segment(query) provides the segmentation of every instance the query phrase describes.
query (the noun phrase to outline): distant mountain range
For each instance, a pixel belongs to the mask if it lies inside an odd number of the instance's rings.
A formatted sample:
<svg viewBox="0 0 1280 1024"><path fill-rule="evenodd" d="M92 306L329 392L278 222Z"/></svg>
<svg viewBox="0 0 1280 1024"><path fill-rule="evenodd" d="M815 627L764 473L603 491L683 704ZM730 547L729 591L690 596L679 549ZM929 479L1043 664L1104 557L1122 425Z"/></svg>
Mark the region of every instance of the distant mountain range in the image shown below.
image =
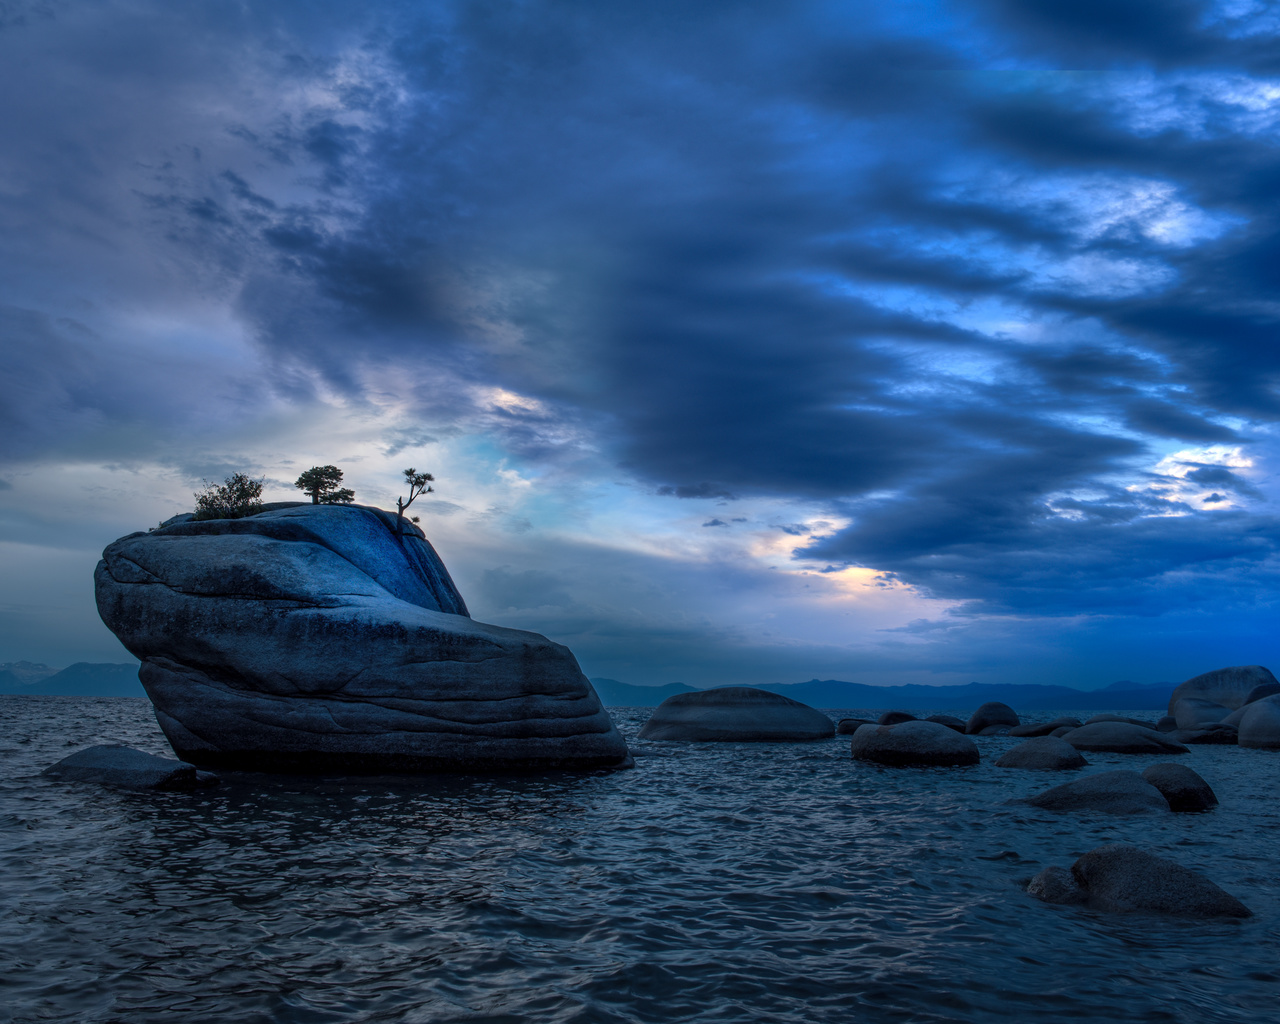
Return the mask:
<svg viewBox="0 0 1280 1024"><path fill-rule="evenodd" d="M970 710L987 701L1003 701L1018 710L1104 711L1115 710L1164 710L1175 683L1160 683L1145 685L1122 681L1097 690L1085 691L1063 686L1036 684L980 684L941 686L918 685L880 686L843 681L818 679L796 684L766 684L756 687L790 697L813 707L858 710ZM658 686L640 686L603 678L591 679L605 706L653 707L672 695L699 689L679 682Z"/></svg>
<svg viewBox="0 0 1280 1024"><path fill-rule="evenodd" d="M146 697L145 692L138 681L138 664L105 664L77 663L59 671L44 665L26 662L0 664L0 694L19 694L73 696L113 696Z"/></svg>

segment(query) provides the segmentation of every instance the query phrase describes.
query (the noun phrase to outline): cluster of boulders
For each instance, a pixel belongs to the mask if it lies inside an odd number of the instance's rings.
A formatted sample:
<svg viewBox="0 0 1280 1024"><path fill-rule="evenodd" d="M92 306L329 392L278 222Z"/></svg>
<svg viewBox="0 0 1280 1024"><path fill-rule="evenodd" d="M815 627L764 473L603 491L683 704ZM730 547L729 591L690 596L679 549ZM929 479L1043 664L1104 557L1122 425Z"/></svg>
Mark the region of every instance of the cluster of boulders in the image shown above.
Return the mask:
<svg viewBox="0 0 1280 1024"><path fill-rule="evenodd" d="M1116 770L1097 773L1067 782L1014 802L1054 811L1098 811L1116 814L1129 814L1153 811L1197 812L1210 810L1218 804L1217 797L1206 781L1193 770L1180 764L1163 763L1152 766L1141 773L1129 770Z"/></svg>
<svg viewBox="0 0 1280 1024"><path fill-rule="evenodd" d="M1269 670L1261 666L1240 666L1218 670L1192 678L1176 688L1170 698L1167 715L1156 724L1157 729L1182 743L1199 744L1230 744L1259 749L1280 749L1280 683Z"/></svg>

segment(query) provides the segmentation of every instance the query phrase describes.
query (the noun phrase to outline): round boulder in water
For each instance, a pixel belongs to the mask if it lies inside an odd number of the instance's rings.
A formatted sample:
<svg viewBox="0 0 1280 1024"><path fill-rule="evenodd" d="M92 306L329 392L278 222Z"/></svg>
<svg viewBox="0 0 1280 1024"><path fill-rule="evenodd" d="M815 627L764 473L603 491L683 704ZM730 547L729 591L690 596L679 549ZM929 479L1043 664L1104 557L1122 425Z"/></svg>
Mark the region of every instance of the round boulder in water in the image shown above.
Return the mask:
<svg viewBox="0 0 1280 1024"><path fill-rule="evenodd" d="M1198 773L1183 765L1175 763L1165 763L1151 766L1142 772L1142 777L1161 792L1174 812L1192 812L1207 811L1218 805L1218 801L1211 787Z"/></svg>
<svg viewBox="0 0 1280 1024"><path fill-rule="evenodd" d="M1088 894L1090 908L1113 912L1147 912L1199 918L1220 917L1248 918L1253 915L1240 901L1203 876L1175 862L1125 844L1109 844L1094 849L1077 860L1070 869L1077 882Z"/></svg>
<svg viewBox="0 0 1280 1024"><path fill-rule="evenodd" d="M1009 750L995 762L997 767L1049 770L1068 770L1086 766L1088 762L1074 747L1057 737L1045 735L1028 739Z"/></svg>
<svg viewBox="0 0 1280 1024"><path fill-rule="evenodd" d="M877 724L882 725L894 725L909 721L916 721L916 716L904 711L896 710L886 712L879 717Z"/></svg>
<svg viewBox="0 0 1280 1024"><path fill-rule="evenodd" d="M1045 902L1064 905L1084 903L1089 895L1076 881L1070 870L1055 865L1043 870L1033 877L1027 888L1028 894Z"/></svg>
<svg viewBox="0 0 1280 1024"><path fill-rule="evenodd" d="M939 723L915 720L892 726L866 725L857 730L850 745L853 758L893 766L950 766L978 764L981 756L973 740Z"/></svg>
<svg viewBox="0 0 1280 1024"><path fill-rule="evenodd" d="M1142 726L1120 721L1101 721L1072 730L1062 735L1062 739L1079 750L1094 752L1108 752L1134 754L1169 754L1188 753L1188 748L1148 726Z"/></svg>
<svg viewBox="0 0 1280 1024"><path fill-rule="evenodd" d="M1256 665L1247 665L1218 669L1192 678L1179 685L1171 694L1167 710L1172 715L1179 700L1188 697L1203 698L1225 706L1230 709L1237 709L1247 702L1256 688L1275 685L1280 688L1280 683L1268 668Z"/></svg>
<svg viewBox="0 0 1280 1024"><path fill-rule="evenodd" d="M1168 803L1160 791L1135 771L1117 770L1095 774L1058 786L1019 801L1043 809L1057 811L1098 811L1115 814L1127 814L1169 810Z"/></svg>
<svg viewBox="0 0 1280 1024"><path fill-rule="evenodd" d="M966 722L954 716L943 714L935 714L927 717L925 721L937 723L952 729L957 732L964 733L966 729Z"/></svg>
<svg viewBox="0 0 1280 1024"><path fill-rule="evenodd" d="M678 694L667 699L658 707L637 736L644 740L676 740L706 742L799 742L826 739L835 736L835 727L830 719L807 705L778 694L751 687L723 687L715 689Z"/></svg>
<svg viewBox="0 0 1280 1024"><path fill-rule="evenodd" d="M980 733L993 726L1003 726L1014 727L1019 725L1020 721L1015 711L1005 703L993 701L982 704L971 716L966 727L966 732L971 735Z"/></svg>
<svg viewBox="0 0 1280 1024"><path fill-rule="evenodd" d="M1063 716L1048 722L1023 724L1010 729L1009 735L1013 737L1026 738L1045 736L1049 735L1059 728L1079 728L1082 724L1078 718Z"/></svg>
<svg viewBox="0 0 1280 1024"><path fill-rule="evenodd" d="M1237 743L1240 747L1280 750L1280 706L1267 697L1250 705L1240 720Z"/></svg>
<svg viewBox="0 0 1280 1024"><path fill-rule="evenodd" d="M879 724L869 719L849 718L839 719L836 725L836 734L841 735L852 735L860 726L868 724Z"/></svg>

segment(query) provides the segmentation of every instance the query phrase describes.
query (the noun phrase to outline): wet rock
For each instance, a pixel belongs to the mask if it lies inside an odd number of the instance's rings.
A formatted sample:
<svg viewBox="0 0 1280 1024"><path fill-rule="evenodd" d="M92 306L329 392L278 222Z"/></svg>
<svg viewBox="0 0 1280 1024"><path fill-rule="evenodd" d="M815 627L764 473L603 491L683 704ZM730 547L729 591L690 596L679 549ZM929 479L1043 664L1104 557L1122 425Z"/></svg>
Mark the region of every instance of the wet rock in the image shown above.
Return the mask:
<svg viewBox="0 0 1280 1024"><path fill-rule="evenodd" d="M876 725L878 723L868 719L848 718L838 720L836 727L836 733L839 735L851 735L856 731L859 726L867 724Z"/></svg>
<svg viewBox="0 0 1280 1024"><path fill-rule="evenodd" d="M1087 901L1089 895L1078 883L1070 870L1057 866L1051 866L1043 870L1031 879L1026 891L1030 895L1045 902L1063 905L1080 904Z"/></svg>
<svg viewBox="0 0 1280 1024"><path fill-rule="evenodd" d="M1171 740L1187 745L1221 744L1230 745L1236 744L1238 739L1238 733L1236 728L1222 723L1215 723L1201 729L1185 730L1175 730L1164 735Z"/></svg>
<svg viewBox="0 0 1280 1024"><path fill-rule="evenodd" d="M1222 917L1247 918L1253 915L1241 902L1198 873L1175 862L1124 844L1109 844L1090 851L1074 863L1071 870L1077 882L1088 894L1090 908L1112 912L1146 912L1198 918Z"/></svg>
<svg viewBox="0 0 1280 1024"><path fill-rule="evenodd" d="M1019 725L1020 721L1013 709L1006 704L994 701L985 703L978 708L969 719L966 728L968 734L977 734L994 725L1001 725L1011 727Z"/></svg>
<svg viewBox="0 0 1280 1024"><path fill-rule="evenodd" d="M1050 722L1023 724L1009 729L1009 736L1027 738L1051 735L1056 729L1065 728L1076 728L1082 725L1081 721L1077 718L1067 716L1057 718Z"/></svg>
<svg viewBox="0 0 1280 1024"><path fill-rule="evenodd" d="M1192 812L1207 811L1218 805L1218 801L1212 789L1200 775L1186 766L1175 763L1165 763L1151 766L1142 772L1142 777L1161 792L1174 812Z"/></svg>
<svg viewBox="0 0 1280 1024"><path fill-rule="evenodd" d="M637 736L642 740L713 742L798 742L820 740L835 736L835 726L827 716L804 704L781 695L751 687L722 687L716 689L678 694L667 699L658 707Z"/></svg>
<svg viewBox="0 0 1280 1024"><path fill-rule="evenodd" d="M1168 733L1177 729L1177 724L1176 719L1171 715L1166 715L1157 721L1156 726L1156 730L1163 733Z"/></svg>
<svg viewBox="0 0 1280 1024"><path fill-rule="evenodd" d="M1220 722L1231 713L1232 709L1213 701L1196 697L1188 697L1178 700L1173 711L1178 730L1196 730Z"/></svg>
<svg viewBox="0 0 1280 1024"><path fill-rule="evenodd" d="M1060 738L1073 731L1076 727L1068 726L1062 726L1053 730L1049 735L1056 738Z"/></svg>
<svg viewBox="0 0 1280 1024"><path fill-rule="evenodd" d="M1280 750L1280 705L1266 697L1250 705L1240 720L1237 742L1239 746L1248 748Z"/></svg>
<svg viewBox="0 0 1280 1024"><path fill-rule="evenodd" d="M221 784L221 779L217 774L210 772L197 770L196 775L196 784L197 788L205 788L215 786Z"/></svg>
<svg viewBox="0 0 1280 1024"><path fill-rule="evenodd" d="M1086 766L1088 762L1074 747L1059 738L1045 735L1029 739L1006 752L995 763L997 767L1049 770L1068 770Z"/></svg>
<svg viewBox="0 0 1280 1024"><path fill-rule="evenodd" d="M962 733L966 732L966 722L954 716L943 714L936 714L926 717L926 721L937 723Z"/></svg>
<svg viewBox="0 0 1280 1024"><path fill-rule="evenodd" d="M148 754L123 745L100 745L78 751L44 770L43 775L67 781L95 783L112 787L139 790L193 790L199 783L195 766L180 761Z"/></svg>
<svg viewBox="0 0 1280 1024"><path fill-rule="evenodd" d="M140 676L163 730L179 756L197 766L319 773L369 773L619 767L631 764L624 743L569 649L533 633L474 622L441 561L416 527L378 509L355 506L280 503L257 515L235 520L186 521L124 538L108 546L94 576L102 620L142 662Z"/></svg>
<svg viewBox="0 0 1280 1024"><path fill-rule="evenodd" d="M981 758L974 740L939 723L920 721L912 721L893 726L867 725L859 728L852 738L851 751L853 758L894 766L946 766L978 764Z"/></svg>
<svg viewBox="0 0 1280 1024"><path fill-rule="evenodd" d="M1097 811L1114 814L1129 814L1169 810L1168 803L1160 791L1135 771L1117 770L1095 774L1057 786L1019 801L1043 809L1055 811Z"/></svg>
<svg viewBox="0 0 1280 1024"><path fill-rule="evenodd" d="M1062 738L1079 750L1095 752L1109 752L1133 754L1176 754L1189 752L1186 747L1151 728L1120 721L1105 721L1086 725L1063 734Z"/></svg>
<svg viewBox="0 0 1280 1024"><path fill-rule="evenodd" d="M904 711L888 711L881 715L877 722L880 725L895 725L904 722L917 720L916 716Z"/></svg>
<svg viewBox="0 0 1280 1024"><path fill-rule="evenodd" d="M1246 703L1251 693L1259 686L1280 686L1279 682L1268 668L1256 665L1248 665L1218 669L1192 678L1179 685L1170 696L1168 710L1172 715L1178 701L1183 698L1195 697L1209 700L1235 710Z"/></svg>
<svg viewBox="0 0 1280 1024"><path fill-rule="evenodd" d="M1117 722L1129 724L1152 729L1156 729L1156 724L1148 721L1119 716L1111 713L1102 713L1093 716L1084 723L1086 725L1108 722Z"/></svg>

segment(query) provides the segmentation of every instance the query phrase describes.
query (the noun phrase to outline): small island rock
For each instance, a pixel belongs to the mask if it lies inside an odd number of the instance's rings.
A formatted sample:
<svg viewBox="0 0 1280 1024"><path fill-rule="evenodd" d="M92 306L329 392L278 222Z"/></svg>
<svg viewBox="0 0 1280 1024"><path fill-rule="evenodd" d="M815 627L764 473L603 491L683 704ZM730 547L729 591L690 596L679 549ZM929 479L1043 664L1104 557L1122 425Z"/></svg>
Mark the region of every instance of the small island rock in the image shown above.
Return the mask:
<svg viewBox="0 0 1280 1024"><path fill-rule="evenodd" d="M1059 738L1046 735L1026 740L1003 754L995 763L997 767L1049 770L1068 770L1086 766L1088 762L1074 747Z"/></svg>
<svg viewBox="0 0 1280 1024"><path fill-rule="evenodd" d="M850 745L853 758L893 766L950 766L978 764L981 756L973 739L938 723L916 720L893 726L866 725L857 730Z"/></svg>
<svg viewBox="0 0 1280 1024"><path fill-rule="evenodd" d="M140 790L168 790L189 791L202 784L194 765L150 754L122 745L99 745L76 752L44 770L43 775L67 781L95 783L120 788Z"/></svg>
<svg viewBox="0 0 1280 1024"><path fill-rule="evenodd" d="M1186 747L1151 728L1135 725L1126 722L1104 721L1086 725L1063 734L1062 738L1077 749L1092 752L1110 752L1132 754L1175 754L1189 752Z"/></svg>
<svg viewBox="0 0 1280 1024"><path fill-rule="evenodd" d="M677 740L701 742L799 742L826 739L835 736L835 726L827 716L804 704L781 695L751 687L723 687L678 694L664 700L639 732L638 738L644 740Z"/></svg>
<svg viewBox="0 0 1280 1024"><path fill-rule="evenodd" d="M1087 894L1090 908L1113 912L1146 912L1199 918L1218 917L1248 918L1253 915L1241 902L1201 875L1175 862L1125 844L1109 844L1091 850L1072 864L1072 874Z"/></svg>
<svg viewBox="0 0 1280 1024"><path fill-rule="evenodd" d="M966 732L971 735L978 734L993 726L1005 726L1012 727L1020 725L1020 721L1015 711L1005 703L995 701L982 704L971 716L966 727Z"/></svg>
<svg viewBox="0 0 1280 1024"><path fill-rule="evenodd" d="M1142 772L1142 777L1161 792L1174 812L1193 812L1208 811L1219 804L1216 795L1204 779L1192 769L1178 763L1164 763L1151 766Z"/></svg>
<svg viewBox="0 0 1280 1024"><path fill-rule="evenodd" d="M1115 770L1092 775L1060 785L1017 802L1053 811L1098 811L1114 814L1127 814L1169 810L1169 804L1160 791L1135 771Z"/></svg>

